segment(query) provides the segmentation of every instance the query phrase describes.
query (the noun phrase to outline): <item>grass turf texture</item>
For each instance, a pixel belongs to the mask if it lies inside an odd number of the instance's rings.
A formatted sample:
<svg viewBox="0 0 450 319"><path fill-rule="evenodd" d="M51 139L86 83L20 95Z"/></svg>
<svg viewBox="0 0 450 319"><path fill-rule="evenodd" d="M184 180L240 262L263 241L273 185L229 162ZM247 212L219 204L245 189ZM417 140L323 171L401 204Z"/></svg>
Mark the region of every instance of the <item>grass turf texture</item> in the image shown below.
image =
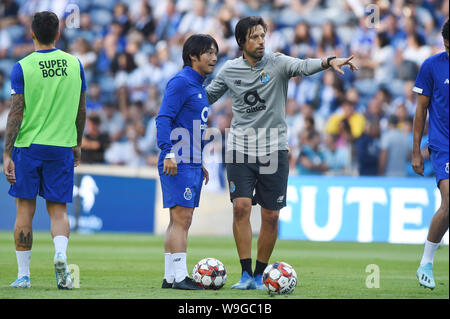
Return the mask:
<svg viewBox="0 0 450 319"><path fill-rule="evenodd" d="M227 284L219 291L184 291L160 288L164 269L163 244L163 236L124 234L100 234L86 235L72 234L69 242L68 255L68 264L77 264L80 270L80 288L69 291L57 291L53 263L54 250L50 234L43 232L35 232L31 261L31 289L16 289L9 287L17 275L17 266L12 232L0 232L0 299L11 298L113 298L216 299L262 299L267 298L286 299L309 298L356 298L360 299L385 298L449 298L449 253L448 246L441 247L435 255L434 270L436 285L434 291L420 287L415 274L423 249L423 245L396 245L381 243L350 243L290 241L278 240L270 262L284 261L293 266L299 276L299 284L292 294L272 297L265 292L256 290L242 291L231 289L232 285L240 279L240 266L233 237L211 237L191 236L188 241L188 269L190 273L196 262L205 257L215 257L223 262L228 272ZM380 273L380 288L366 288L366 267L370 264L378 265ZM255 263L256 238L253 242L253 268Z"/></svg>

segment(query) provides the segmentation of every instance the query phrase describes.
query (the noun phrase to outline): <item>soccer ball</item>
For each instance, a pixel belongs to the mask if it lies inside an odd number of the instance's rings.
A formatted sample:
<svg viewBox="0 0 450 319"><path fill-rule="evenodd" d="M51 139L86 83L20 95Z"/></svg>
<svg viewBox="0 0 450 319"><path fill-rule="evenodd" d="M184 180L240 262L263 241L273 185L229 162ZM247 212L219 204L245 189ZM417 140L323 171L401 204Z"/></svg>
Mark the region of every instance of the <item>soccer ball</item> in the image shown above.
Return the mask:
<svg viewBox="0 0 450 319"><path fill-rule="evenodd" d="M193 280L201 286L206 289L212 289L217 290L224 286L226 282L227 274L225 267L222 262L217 259L213 258L204 258L197 263L194 267L192 274Z"/></svg>
<svg viewBox="0 0 450 319"><path fill-rule="evenodd" d="M267 289L269 293L274 294L289 294L293 292L297 284L297 275L295 271L292 266L284 262L277 262L267 266L263 273L263 282Z"/></svg>

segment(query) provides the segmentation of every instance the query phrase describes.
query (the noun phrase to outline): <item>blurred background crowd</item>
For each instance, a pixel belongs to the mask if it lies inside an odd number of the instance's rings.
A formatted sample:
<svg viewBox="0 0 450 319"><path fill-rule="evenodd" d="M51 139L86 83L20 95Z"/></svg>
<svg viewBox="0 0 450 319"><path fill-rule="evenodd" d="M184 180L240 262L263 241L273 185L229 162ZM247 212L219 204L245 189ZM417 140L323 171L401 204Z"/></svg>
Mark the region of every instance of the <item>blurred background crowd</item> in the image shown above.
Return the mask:
<svg viewBox="0 0 450 319"><path fill-rule="evenodd" d="M87 96L88 117L82 147L82 162L88 164L128 165L137 167L156 165L159 150L156 144L155 120L167 81L183 67L181 55L184 40L193 33L209 33L218 41L220 51L219 60L214 73L205 83L211 80L226 60L235 58L241 54L234 39L234 27L241 17L261 14L268 25L266 52L279 52L303 59L335 55L341 57L354 55L359 71L341 76L329 70L312 76L292 78L289 85L286 118L288 124L291 165L292 173L313 174L383 176L415 176L409 164L412 144L412 125L417 99L412 90L419 67L427 57L444 50L440 29L448 17L449 0L268 0L264 1L242 0L2 0L0 6L0 139L2 148L10 102L10 74L14 63L34 50L29 31L33 12L47 10L55 12L61 19L62 33L56 47L78 56L84 67L88 87ZM226 95L212 107L208 124L224 133L231 120L231 99ZM223 166L217 158L207 158L210 173L218 188L224 188ZM223 141L216 141L219 152L210 152L221 158ZM423 153L427 157L427 138L426 133L423 140ZM425 166L425 175L433 174L429 161Z"/></svg>

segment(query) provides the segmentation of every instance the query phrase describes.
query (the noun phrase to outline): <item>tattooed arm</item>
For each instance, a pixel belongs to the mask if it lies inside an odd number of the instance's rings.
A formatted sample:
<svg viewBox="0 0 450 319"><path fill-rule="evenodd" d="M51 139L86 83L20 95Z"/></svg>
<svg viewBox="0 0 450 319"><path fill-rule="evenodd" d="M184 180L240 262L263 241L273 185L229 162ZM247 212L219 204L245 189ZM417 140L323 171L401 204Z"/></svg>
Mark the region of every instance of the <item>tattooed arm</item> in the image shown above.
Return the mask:
<svg viewBox="0 0 450 319"><path fill-rule="evenodd" d="M15 173L15 168L14 163L12 160L12 153L14 146L15 141L19 132L22 122L24 109L25 105L24 94L14 94L12 98L12 105L7 120L6 132L5 137L5 144L3 156L3 170L6 177L9 183L13 184L16 180Z"/></svg>
<svg viewBox="0 0 450 319"><path fill-rule="evenodd" d="M86 91L82 91L80 97L79 106L76 120L77 138L77 146L73 148L74 160L74 164L76 167L79 163L81 158L81 146L84 130L86 119Z"/></svg>

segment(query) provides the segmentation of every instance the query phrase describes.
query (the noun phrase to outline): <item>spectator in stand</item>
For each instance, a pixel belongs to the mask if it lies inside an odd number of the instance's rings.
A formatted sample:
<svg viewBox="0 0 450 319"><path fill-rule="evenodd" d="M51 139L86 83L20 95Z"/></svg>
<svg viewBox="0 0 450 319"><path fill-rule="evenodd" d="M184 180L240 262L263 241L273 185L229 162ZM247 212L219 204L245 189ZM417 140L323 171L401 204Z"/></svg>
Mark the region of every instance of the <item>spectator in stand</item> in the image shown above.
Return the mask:
<svg viewBox="0 0 450 319"><path fill-rule="evenodd" d="M415 33L408 36L406 41L407 43L406 47L403 51L402 57L404 61L410 61L416 65L417 69L425 60L427 58L432 54L431 47L428 45L426 43L419 34L420 33Z"/></svg>
<svg viewBox="0 0 450 319"><path fill-rule="evenodd" d="M81 37L76 39L72 50L72 54L78 57L83 66L85 70L85 74L88 82L90 82L90 80L93 76L94 69L97 59L97 55L93 50L91 45L85 38L81 38Z"/></svg>
<svg viewBox="0 0 450 319"><path fill-rule="evenodd" d="M322 36L319 42L318 47L318 53L317 51L318 56L343 56L344 52L340 38L337 34L335 24L331 21L327 21L322 27Z"/></svg>
<svg viewBox="0 0 450 319"><path fill-rule="evenodd" d="M300 152L297 163L297 170L299 175L320 175L324 173L328 170L328 166L325 160L325 155L320 148L320 135L317 131L305 129L304 133L304 144L300 148Z"/></svg>
<svg viewBox="0 0 450 319"><path fill-rule="evenodd" d="M327 165L328 169L327 173L334 175L349 175L351 170L351 147L348 145L342 145L338 148L338 142L339 136L337 135L325 134L325 148L323 152L324 156L324 160Z"/></svg>
<svg viewBox="0 0 450 319"><path fill-rule="evenodd" d="M123 165L135 167L140 167L146 165L146 159L139 149L138 145L138 141L140 134L140 127L137 127L133 122L129 122L126 126L125 133L125 140L112 143L110 148L105 152L105 159L108 164L117 165Z"/></svg>
<svg viewBox="0 0 450 319"><path fill-rule="evenodd" d="M122 31L121 35L124 36L128 32L131 27L131 22L129 16L128 10L128 6L125 3L121 2L117 2L113 10L114 20L122 26Z"/></svg>
<svg viewBox="0 0 450 319"><path fill-rule="evenodd" d="M393 101L392 106L394 108L395 108L399 105L404 105L407 111L409 116L414 116L417 104L417 96L418 95L413 92L414 82L412 81L407 81L404 85L403 94L399 96ZM388 110L389 113L392 113L392 110Z"/></svg>
<svg viewBox="0 0 450 319"><path fill-rule="evenodd" d="M142 33L143 35L149 42L154 43L156 42L156 38L154 34L156 27L156 21L153 16L153 11L151 6L146 1L142 1L140 7L139 14L136 18L135 25L136 29Z"/></svg>
<svg viewBox="0 0 450 319"><path fill-rule="evenodd" d="M363 134L357 139L355 143L355 147L357 162L358 172L360 176L378 176L378 167L380 147L379 142L380 132L379 121L375 118L370 118L366 123L365 130Z"/></svg>
<svg viewBox="0 0 450 319"><path fill-rule="evenodd" d="M316 106L318 114L325 119L329 117L336 110L340 100L342 99L344 90L342 80L337 76L335 72L329 70L324 72L321 84L316 91L316 96L314 97L314 101L312 101Z"/></svg>
<svg viewBox="0 0 450 319"><path fill-rule="evenodd" d="M326 133L335 135L339 133L340 129L340 124L343 120L347 120L350 127L352 137L355 139L359 138L362 134L364 130L365 124L365 119L364 115L355 111L355 103L348 100L344 100L342 104L341 109L331 116L328 121L326 127Z"/></svg>
<svg viewBox="0 0 450 319"><path fill-rule="evenodd" d="M206 33L212 31L213 21L212 16L208 15L206 9L207 4L205 0L193 0L193 5L192 9L185 14L181 20L178 30L180 34L184 35L188 33Z"/></svg>
<svg viewBox="0 0 450 319"><path fill-rule="evenodd" d="M296 24L294 37L290 46L289 56L296 57L298 58L303 59L311 58L315 56L316 44L312 36L310 31L310 27L308 23L304 21L300 21L297 25Z"/></svg>
<svg viewBox="0 0 450 319"><path fill-rule="evenodd" d="M104 155L106 150L109 146L110 142L107 134L100 131L101 120L99 115L95 113L91 113L87 118L86 127L86 132L82 138L81 151L81 162L87 164L97 164L105 162Z"/></svg>
<svg viewBox="0 0 450 319"><path fill-rule="evenodd" d="M176 0L167 0L166 8L162 17L158 21L156 26L155 35L155 41L171 39L177 34L179 26L182 16L176 9Z"/></svg>
<svg viewBox="0 0 450 319"><path fill-rule="evenodd" d="M103 105L101 88L100 87L98 83L93 83L89 85L87 95L86 107L87 113L94 112L98 113L101 109Z"/></svg>
<svg viewBox="0 0 450 319"><path fill-rule="evenodd" d="M395 60L395 50L390 44L388 36L386 32L381 32L377 34L375 40L375 44L371 51L371 58L366 60L362 60L362 66L366 67L372 71L374 75L374 79L377 85L385 84L389 84L393 80L394 76L395 66L394 62Z"/></svg>
<svg viewBox="0 0 450 319"><path fill-rule="evenodd" d="M379 158L379 176L402 177L406 176L406 166L410 157L412 149L408 135L403 131L398 128L399 121L396 115L391 115L388 120L388 130L382 134L381 138L380 147L381 150Z"/></svg>
<svg viewBox="0 0 450 319"><path fill-rule="evenodd" d="M382 20L382 29L387 35L392 46L395 50L404 46L405 46L406 37L406 33L398 26L398 19L396 15L392 13L388 13L386 17Z"/></svg>
<svg viewBox="0 0 450 319"><path fill-rule="evenodd" d="M102 109L98 112L101 119L101 124L100 131L107 134L111 142L115 142L120 140L124 132L125 125L125 121L124 117L121 112L118 111L117 107L114 103L110 102L104 103Z"/></svg>
<svg viewBox="0 0 450 319"><path fill-rule="evenodd" d="M320 135L316 130L310 131L306 129L305 131L305 143L301 147L299 157L298 156L297 168L299 175L320 175L328 170L328 166L325 160L325 154L321 151L319 147L321 142Z"/></svg>

